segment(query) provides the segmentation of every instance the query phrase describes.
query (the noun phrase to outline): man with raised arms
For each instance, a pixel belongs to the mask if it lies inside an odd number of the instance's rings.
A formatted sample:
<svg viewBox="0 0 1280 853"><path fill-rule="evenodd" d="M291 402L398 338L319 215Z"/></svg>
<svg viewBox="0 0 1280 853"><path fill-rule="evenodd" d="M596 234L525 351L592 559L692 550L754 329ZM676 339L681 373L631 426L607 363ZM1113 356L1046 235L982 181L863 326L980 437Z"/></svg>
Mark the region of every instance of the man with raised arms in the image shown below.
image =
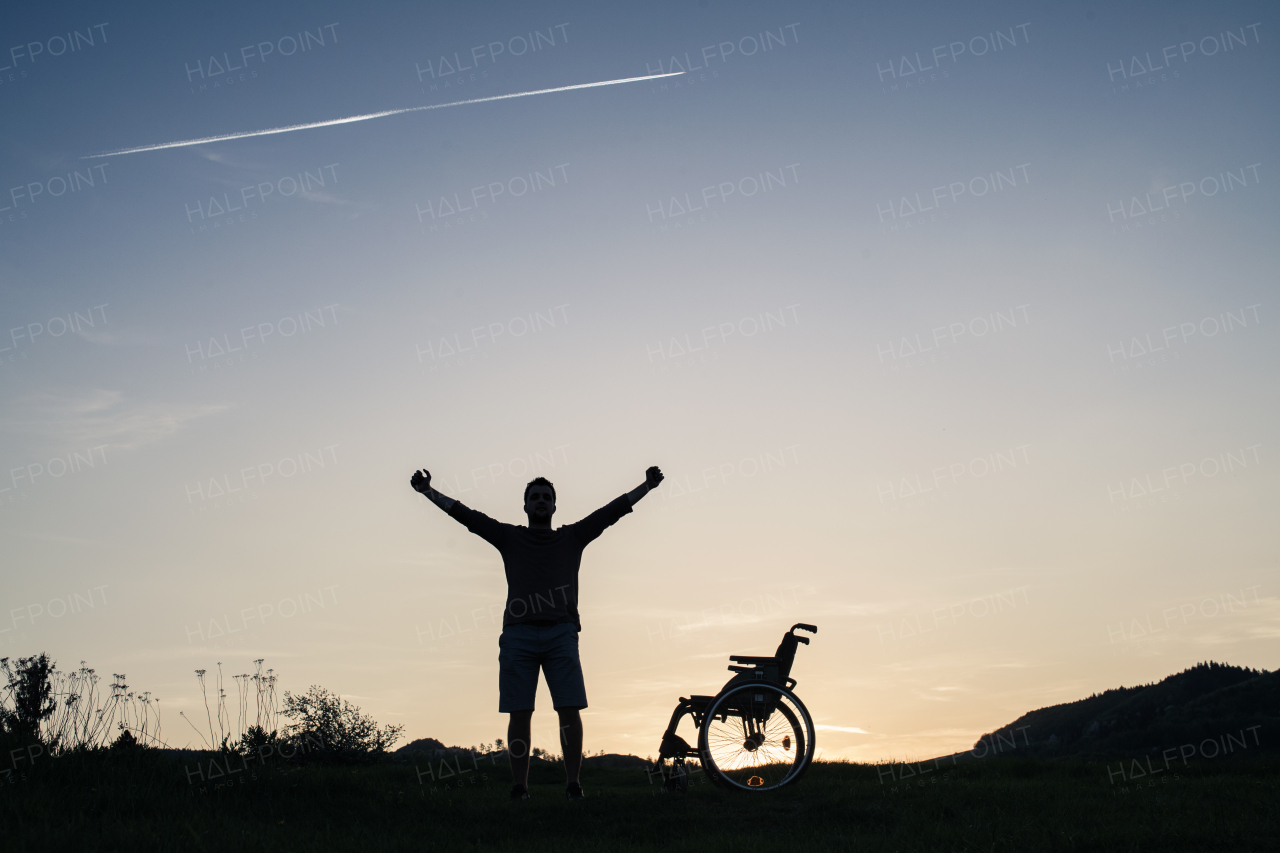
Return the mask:
<svg viewBox="0 0 1280 853"><path fill-rule="evenodd" d="M578 611L578 574L583 550L664 479L657 466L648 468L644 483L575 523L552 530L551 520L557 506L554 484L540 476L526 485L524 501L528 527L501 523L432 489L430 473L424 469L412 474L411 486L500 552L509 586L500 639L500 713L509 713L508 746L513 778L512 799L528 799L527 784L531 730L539 668L543 671L559 718L569 800L583 799L579 776L582 756L583 728L579 711L588 706L578 650L578 634L582 627Z"/></svg>

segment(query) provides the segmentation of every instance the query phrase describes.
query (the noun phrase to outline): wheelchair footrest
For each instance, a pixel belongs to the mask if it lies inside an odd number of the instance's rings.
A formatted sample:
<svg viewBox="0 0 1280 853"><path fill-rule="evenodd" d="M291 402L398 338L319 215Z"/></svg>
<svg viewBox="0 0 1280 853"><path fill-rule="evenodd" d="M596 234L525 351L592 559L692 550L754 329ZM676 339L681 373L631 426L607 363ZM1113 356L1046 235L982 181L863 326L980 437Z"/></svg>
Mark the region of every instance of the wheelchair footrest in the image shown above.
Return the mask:
<svg viewBox="0 0 1280 853"><path fill-rule="evenodd" d="M682 738L675 734L671 733L669 734L664 734L660 748L660 758L664 758L687 757L691 755L696 755L696 751Z"/></svg>

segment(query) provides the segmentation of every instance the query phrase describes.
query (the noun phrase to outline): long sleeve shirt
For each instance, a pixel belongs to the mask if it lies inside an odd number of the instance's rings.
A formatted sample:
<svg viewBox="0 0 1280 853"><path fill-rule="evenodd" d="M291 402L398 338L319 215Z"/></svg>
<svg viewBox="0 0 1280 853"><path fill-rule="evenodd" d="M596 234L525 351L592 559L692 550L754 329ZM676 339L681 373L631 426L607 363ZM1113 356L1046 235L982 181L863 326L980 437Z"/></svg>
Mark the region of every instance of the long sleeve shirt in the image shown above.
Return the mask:
<svg viewBox="0 0 1280 853"><path fill-rule="evenodd" d="M581 622L578 610L578 577L583 550L607 528L632 510L629 498L624 494L580 521L552 530L534 529L500 522L455 501L448 514L495 547L502 556L508 587L503 626L539 621L572 622L581 632Z"/></svg>

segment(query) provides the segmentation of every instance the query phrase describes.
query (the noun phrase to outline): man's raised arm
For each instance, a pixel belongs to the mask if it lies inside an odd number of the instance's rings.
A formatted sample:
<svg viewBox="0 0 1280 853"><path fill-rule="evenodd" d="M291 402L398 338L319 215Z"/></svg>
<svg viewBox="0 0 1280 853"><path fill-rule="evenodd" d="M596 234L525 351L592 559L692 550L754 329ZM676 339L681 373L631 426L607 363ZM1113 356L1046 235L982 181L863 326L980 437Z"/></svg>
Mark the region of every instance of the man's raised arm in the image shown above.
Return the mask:
<svg viewBox="0 0 1280 853"><path fill-rule="evenodd" d="M430 486L431 476L425 469L415 473L411 478L411 486L430 500L469 530L487 541L502 552L505 539L504 529L508 527L480 512L470 508L459 501L442 494Z"/></svg>
<svg viewBox="0 0 1280 853"><path fill-rule="evenodd" d="M412 487L430 500L447 513L457 501L440 493L431 486L431 477L430 472L424 469L414 473L410 482Z"/></svg>
<svg viewBox="0 0 1280 853"><path fill-rule="evenodd" d="M600 536L605 529L613 524L626 514L632 512L631 507L662 481L663 475L655 465L647 470L645 482L633 490L617 498L580 521L568 526L584 547Z"/></svg>
<svg viewBox="0 0 1280 853"><path fill-rule="evenodd" d="M626 495L632 506L641 499L651 490L657 487L662 482L664 476L656 465L646 470L646 481Z"/></svg>

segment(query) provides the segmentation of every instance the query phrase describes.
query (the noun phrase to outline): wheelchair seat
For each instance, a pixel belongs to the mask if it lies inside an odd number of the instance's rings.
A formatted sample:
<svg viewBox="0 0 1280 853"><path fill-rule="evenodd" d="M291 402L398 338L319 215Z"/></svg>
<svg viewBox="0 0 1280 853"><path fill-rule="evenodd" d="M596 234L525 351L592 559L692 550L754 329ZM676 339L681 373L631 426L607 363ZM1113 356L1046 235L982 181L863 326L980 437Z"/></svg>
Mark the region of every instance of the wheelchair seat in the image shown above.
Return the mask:
<svg viewBox="0 0 1280 853"><path fill-rule="evenodd" d="M688 700L692 710L702 714L706 709L715 698L715 696L694 694L690 696Z"/></svg>
<svg viewBox="0 0 1280 853"><path fill-rule="evenodd" d="M809 638L798 636L793 632L799 629L817 632L813 626L799 624L794 626L784 635L773 657L737 655L731 655L730 660L743 666L729 666L729 670L739 674L751 673L763 670L763 673L756 676L783 683L789 681L789 674L794 663L798 643L809 644Z"/></svg>

